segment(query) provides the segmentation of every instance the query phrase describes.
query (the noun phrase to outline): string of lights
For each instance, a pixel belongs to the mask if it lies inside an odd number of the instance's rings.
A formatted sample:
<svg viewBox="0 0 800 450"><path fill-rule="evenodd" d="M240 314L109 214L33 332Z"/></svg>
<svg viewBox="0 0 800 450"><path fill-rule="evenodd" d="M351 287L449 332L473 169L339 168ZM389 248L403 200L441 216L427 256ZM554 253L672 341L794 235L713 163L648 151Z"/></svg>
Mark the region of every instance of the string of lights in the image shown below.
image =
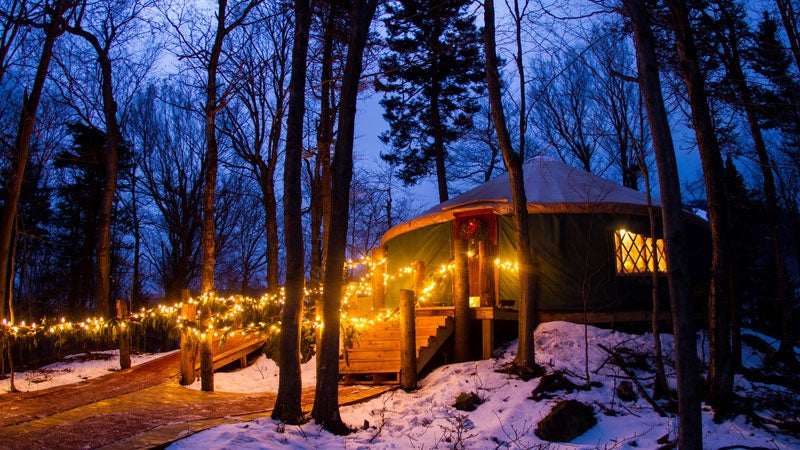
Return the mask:
<svg viewBox="0 0 800 450"><path fill-rule="evenodd" d="M224 297L207 294L186 301L193 311L187 316L183 315L184 303L169 305L162 304L135 312L124 318L106 319L102 317L88 318L82 321L69 321L63 317L56 320L45 318L38 322L27 324L23 321L15 325L4 319L0 323L0 347L5 348L13 342L23 339L35 340L40 337L55 336L63 338L67 334L76 334L95 339L110 331L116 333L122 330L148 327L177 330L191 339L226 338L233 335L280 334L280 310L285 300L282 288L278 295L265 295L259 298L236 295ZM363 266L367 271L355 282L349 283L344 290L342 300L341 325L344 332L351 334L379 322L397 318L397 310L375 311L366 316L352 313L355 297L372 295L372 280L376 269L385 267L387 259L374 260L367 257L357 261L347 261L344 268L352 272ZM455 267L453 262L441 266L429 276L419 295L419 301L424 304L432 294L451 274ZM394 280L414 274L413 266L400 267L394 274L382 273L384 286ZM518 272L518 264L497 259L494 265L503 270ZM323 325L319 317L309 316L303 322L303 326L319 330ZM311 305L310 299L323 293L321 288L305 290L306 303Z"/></svg>

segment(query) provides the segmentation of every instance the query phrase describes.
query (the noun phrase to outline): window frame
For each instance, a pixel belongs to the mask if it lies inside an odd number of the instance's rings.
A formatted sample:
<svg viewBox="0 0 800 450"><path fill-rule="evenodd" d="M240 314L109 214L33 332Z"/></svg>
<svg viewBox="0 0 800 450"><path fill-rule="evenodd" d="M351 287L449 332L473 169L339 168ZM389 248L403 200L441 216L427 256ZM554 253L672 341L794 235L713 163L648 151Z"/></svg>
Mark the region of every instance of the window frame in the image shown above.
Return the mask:
<svg viewBox="0 0 800 450"><path fill-rule="evenodd" d="M613 237L614 247L613 251L614 259L614 269L617 276L637 276L652 275L654 266L653 255L652 257L653 238L641 233L636 233L623 228L613 229ZM664 240L656 237L656 257L658 264L657 273L664 276L668 269L664 248Z"/></svg>

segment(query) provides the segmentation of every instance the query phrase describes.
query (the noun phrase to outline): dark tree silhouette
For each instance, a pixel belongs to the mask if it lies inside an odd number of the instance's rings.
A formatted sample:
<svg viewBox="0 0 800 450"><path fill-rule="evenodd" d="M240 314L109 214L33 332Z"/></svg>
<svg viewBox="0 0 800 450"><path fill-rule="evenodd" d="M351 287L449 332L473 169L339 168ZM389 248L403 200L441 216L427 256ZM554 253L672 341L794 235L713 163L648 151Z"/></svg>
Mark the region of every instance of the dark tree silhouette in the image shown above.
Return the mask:
<svg viewBox="0 0 800 450"><path fill-rule="evenodd" d="M457 140L473 127L472 116L479 109L475 94L481 91L484 79L480 50L480 37L471 17L463 12L472 4L466 0L401 0L390 2L386 6L389 17L384 23L388 34L387 45L390 53L379 62L384 78L376 82L376 89L386 95L381 101L390 129L380 138L392 148L382 156L386 161L401 167L397 176L408 185L414 184L431 173L435 174L440 202L449 198L446 165L449 145Z"/></svg>

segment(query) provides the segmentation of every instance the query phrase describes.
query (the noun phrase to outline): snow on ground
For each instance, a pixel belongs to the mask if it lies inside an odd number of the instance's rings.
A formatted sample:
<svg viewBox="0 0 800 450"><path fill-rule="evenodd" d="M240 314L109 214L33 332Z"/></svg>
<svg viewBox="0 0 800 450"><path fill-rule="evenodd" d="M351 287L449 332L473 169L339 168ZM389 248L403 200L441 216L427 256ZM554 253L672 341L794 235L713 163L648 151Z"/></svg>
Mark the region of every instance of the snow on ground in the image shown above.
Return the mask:
<svg viewBox="0 0 800 450"><path fill-rule="evenodd" d="M590 377L603 385L587 391L558 392L553 399L536 401L529 398L540 379L525 382L496 370L511 360L516 350L515 343L499 351L495 359L449 365L438 368L420 382L420 388L412 393L396 390L361 404L340 408L344 423L360 429L346 437L333 436L312 422L299 426L284 425L267 417L255 420L216 427L174 443L170 449L226 449L296 448L356 449L363 448L401 449L464 448L476 449L493 448L525 449L534 448L567 449L624 448L657 449L663 445L663 436L674 441L677 430L676 417L660 417L645 399L624 403L615 396L616 383L626 378L622 369L608 362L608 355L599 345L609 348L626 348L642 354L650 354L653 344L652 335L632 335L588 326ZM584 326L564 322L553 322L540 325L536 332L537 361L552 370L561 370L578 385L584 382ZM704 448L713 449L737 446L781 449L800 448L800 439L755 427L742 415L717 425L713 422L711 409L703 407ZM561 399L575 399L593 407L598 424L570 443L547 443L534 434L538 422ZM452 405L461 392L476 394L485 402L472 412L458 411ZM749 395L764 387L736 376L736 390L741 395ZM253 386L264 385L263 370L250 370ZM748 347L745 354L748 367L755 367L761 362ZM662 335L666 355L671 360L672 336ZM304 379L313 371L313 364L305 364L303 374ZM786 391L790 402L798 403L797 393ZM648 382L653 381L644 369L637 373ZM668 374L674 387L674 370L668 365ZM246 381L240 378L237 389L245 390ZM783 388L768 387L779 391Z"/></svg>
<svg viewBox="0 0 800 450"><path fill-rule="evenodd" d="M108 351L96 351L66 356L63 360L34 370L15 373L15 387L21 391L36 391L62 385L80 382L101 376L120 370L118 349ZM135 366L167 354L133 354L131 358L131 365ZM0 383L0 394L8 393L10 389L10 379L3 379Z"/></svg>
<svg viewBox="0 0 800 450"><path fill-rule="evenodd" d="M676 417L660 417L646 400L640 398L632 402L619 401L615 393L616 384L626 378L622 369L608 361L608 355L600 346L612 349L624 348L641 355L652 354L653 335L633 335L589 326L587 330L589 346L588 358L591 381L603 384L588 391L557 392L552 399L536 401L529 397L541 380L523 381L496 370L511 361L516 351L516 342L497 351L495 359L442 366L422 379L416 392L393 391L366 402L340 408L343 421L359 430L346 437L333 436L311 421L302 426L286 426L267 417L216 427L175 442L171 449L257 449L268 448L305 449L309 448L342 449L377 448L381 449L486 448L528 449L533 448L566 449L624 448L657 449L662 446L664 436L673 441L677 435ZM576 384L584 384L584 326L565 322L540 324L536 332L537 361L550 371L561 370ZM800 438L755 426L742 415L715 425L710 408L703 407L704 448L743 448L800 449ZM92 352L96 356L77 355L38 370L16 374L16 386L22 390L33 390L86 380L119 369L117 352ZM599 423L570 443L549 443L538 438L534 433L538 423L558 401L572 398L592 406ZM235 372L215 374L215 387L217 391L246 392L277 391L278 369L274 362L262 356L250 367ZM735 379L737 394L747 397L773 395L791 406L800 404L797 393L781 387L748 381L738 374ZM484 402L471 412L460 411L451 406L461 392L477 394ZM647 390L652 392L652 360L643 358L643 366L637 366L633 358L631 364ZM763 363L763 355L746 346L743 353L746 368L760 368ZM313 359L303 365L303 387L315 384L315 363ZM672 359L672 335L661 335L667 361ZM698 339L698 355L707 360L707 341ZM134 365L162 355L134 355ZM757 414L774 419L779 414L765 408ZM674 388L674 370L668 363L667 374ZM773 344L775 339L747 331Z"/></svg>
<svg viewBox="0 0 800 450"><path fill-rule="evenodd" d="M246 368L233 372L216 372L214 378L214 387L215 391L223 392L244 393L277 392L279 369L275 362L262 354L255 362ZM311 387L316 385L316 358L312 357L309 361L301 365L302 377L302 387ZM196 390L201 390L201 381L199 380L186 387Z"/></svg>

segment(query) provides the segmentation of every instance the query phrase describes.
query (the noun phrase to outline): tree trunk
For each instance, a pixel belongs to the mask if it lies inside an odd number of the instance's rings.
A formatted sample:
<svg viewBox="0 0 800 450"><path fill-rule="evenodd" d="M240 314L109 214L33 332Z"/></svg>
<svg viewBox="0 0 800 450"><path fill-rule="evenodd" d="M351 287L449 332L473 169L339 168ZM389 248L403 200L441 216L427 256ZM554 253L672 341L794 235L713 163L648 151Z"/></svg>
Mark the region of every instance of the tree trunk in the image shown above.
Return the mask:
<svg viewBox="0 0 800 450"><path fill-rule="evenodd" d="M133 252L133 258L131 288L131 305L133 310L138 310L140 306L144 306L144 296L142 287L141 272L141 244L142 240L141 223L139 212L137 188L138 178L134 172L131 185L131 210L133 230L132 231L134 239Z"/></svg>
<svg viewBox="0 0 800 450"><path fill-rule="evenodd" d="M790 296L780 231L780 214L772 165L761 129L758 123L758 115L753 97L742 67L738 36L734 39L727 38L736 34L728 6L724 2L720 2L723 26L728 28L727 33L721 34L719 39L723 52L724 63L740 99L754 144L762 177L762 185L766 203L767 221L769 228L775 277L775 290L782 319L780 323L780 346L777 355L791 360L795 359L791 329L788 318L792 316L789 301ZM737 367L741 366L741 353L732 357ZM741 331L737 329L733 332L738 335ZM738 327L738 320L733 320L734 324ZM732 304L735 304L732 291ZM741 352L740 343L737 350ZM737 308L731 308L732 312Z"/></svg>
<svg viewBox="0 0 800 450"><path fill-rule="evenodd" d="M29 95L24 96L16 138L13 150L14 161L6 181L6 188L8 192L5 204L0 215L0 280L6 280L12 269L9 265L11 249L12 232L16 219L23 178L24 178L30 152L30 143L34 130L35 118L42 94L53 52L55 41L65 31L59 26L59 22L69 6L67 0L57 0L50 14L50 20L44 27L44 33L45 37L33 84ZM0 317L5 317L5 310L10 290L3 281L0 285Z"/></svg>
<svg viewBox="0 0 800 450"><path fill-rule="evenodd" d="M117 300L116 305L116 316L121 322L118 331L119 354L120 368L122 371L131 367L131 336L127 327L124 322L124 320L128 314L128 310L127 305L124 300Z"/></svg>
<svg viewBox="0 0 800 450"><path fill-rule="evenodd" d="M661 338L661 329L658 323L658 316L661 309L659 303L659 294L661 283L661 276L658 272L658 266L660 263L658 259L657 229L658 225L658 221L650 190L650 175L645 164L643 165L642 176L644 181L647 198L647 214L650 220L650 236L653 241L653 245L651 250L653 257L653 269L650 275L651 283L651 294L653 302L653 317L650 324L653 331L653 354L656 364L656 378L653 384L653 397L658 398L669 398L669 385L667 382L667 376L664 370L664 357L662 353ZM644 157L642 161L644 164Z"/></svg>
<svg viewBox="0 0 800 450"><path fill-rule="evenodd" d="M278 207L275 193L274 180L274 175L270 176L269 186L265 191L265 203L264 207L267 220L265 225L267 242L266 246L267 254L267 292L272 295L278 295L280 290L279 269L279 238L277 217ZM273 165L277 163L277 157L276 160Z"/></svg>
<svg viewBox="0 0 800 450"><path fill-rule="evenodd" d="M432 98L430 108L431 117L433 121L432 126L432 130L434 141L434 157L439 203L449 200L449 194L447 185L446 166L446 150L442 133L442 129L441 118L439 108L439 97L440 86L434 81Z"/></svg>
<svg viewBox="0 0 800 450"><path fill-rule="evenodd" d="M700 67L687 5L683 0L667 0L675 36L680 68L686 87L691 108L692 121L702 165L708 203L708 216L712 239L712 263L708 302L710 345L706 401L714 406L716 414L727 415L733 395L733 376L730 353L730 234L729 230L727 200L725 192L723 164L718 141L709 109L703 74Z"/></svg>
<svg viewBox="0 0 800 450"><path fill-rule="evenodd" d="M533 251L528 224L528 215L521 156L514 151L507 125L502 103L501 88L496 50L494 5L493 0L486 0L484 4L485 12L484 20L485 24L484 35L485 46L487 85L493 120L499 144L509 176L513 206L513 214L519 271L520 288L519 297L519 343L515 363L522 375L529 376L535 372L535 345L534 333L536 326L536 306L538 298L538 270L532 255Z"/></svg>
<svg viewBox="0 0 800 450"><path fill-rule="evenodd" d="M267 255L267 294L278 295L280 290L279 269L279 253L278 210L275 188L275 175L280 147L284 113L284 90L276 101L276 112L271 125L269 140L269 153L268 160L261 171L262 177L262 183L263 203L265 211L265 228L267 241L266 245Z"/></svg>
<svg viewBox="0 0 800 450"><path fill-rule="evenodd" d="M521 11L519 5L519 0L514 0L514 10L512 14L515 28L515 33L516 53L514 57L517 68L518 80L520 88L519 105L519 146L518 153L523 161L526 159L526 137L528 117L528 113L526 104L527 98L524 57L522 37L522 23L524 19L528 4L528 0L525 1L525 5Z"/></svg>
<svg viewBox="0 0 800 450"><path fill-rule="evenodd" d="M110 311L111 283L111 221L117 182L117 172L118 168L120 135L116 116L117 112L117 106L114 99L112 83L112 67L108 54L104 52L95 38L91 41L98 55L98 62L101 68L103 109L106 125L106 133L107 145L104 153L105 179L101 201L96 252L97 263L95 299L95 313L101 317L109 317Z"/></svg>
<svg viewBox="0 0 800 450"><path fill-rule="evenodd" d="M313 295L319 298L316 289L321 287L324 270L324 253L327 246L328 228L324 225L330 213L331 163L330 155L333 138L333 129L335 122L335 82L333 74L333 51L334 31L337 8L329 7L323 37L322 64L320 86L320 113L317 131L317 154L315 172L315 178L312 183L311 228L311 272L310 279Z"/></svg>
<svg viewBox="0 0 800 450"><path fill-rule="evenodd" d="M201 294L204 298L205 308L203 315L205 325L210 318L214 293L214 277L216 249L215 196L218 167L218 145L216 133L216 115L219 110L217 77L223 42L226 35L227 0L218 0L217 20L215 38L210 51L207 69L206 96L204 108L205 120L204 132L206 143L205 165L203 189L203 208L201 236ZM200 340L201 387L203 391L214 391L213 368L213 351L212 346L213 336L210 332L205 339Z"/></svg>
<svg viewBox="0 0 800 450"><path fill-rule="evenodd" d="M322 313L323 326L320 350L318 354L318 369L316 391L312 417L326 429L336 434L344 434L350 431L342 422L338 406L338 387L340 320L340 308L349 212L349 199L353 168L353 143L358 90L363 64L363 53L369 33L369 28L379 0L356 0L353 5L347 57L342 83L339 113L339 126L331 170L332 178L337 181L331 188L331 211L337 211L327 218L329 233L325 262Z"/></svg>
<svg viewBox="0 0 800 450"><path fill-rule="evenodd" d="M666 377L663 360L662 345L660 337L660 328L658 319L660 310L660 275L658 269L659 265L657 243L657 221L655 208L652 203L652 196L650 184L649 172L643 153L639 158L640 171L642 175L645 188L650 228L650 233L652 241L653 268L651 274L651 286L652 314L651 325L654 341L655 376L653 397L658 398L669 398L669 386Z"/></svg>
<svg viewBox="0 0 800 450"><path fill-rule="evenodd" d="M331 149L334 137L334 127L336 119L335 79L333 73L333 45L338 8L329 3L327 10L322 48L320 91L320 112L317 130L317 156L311 182L311 251L310 296L318 316L323 310L322 288L324 275L325 255L327 248L329 230L326 222L330 216L331 200ZM322 330L316 330L316 348L321 348ZM318 357L316 370L319 370L321 361Z"/></svg>
<svg viewBox="0 0 800 450"><path fill-rule="evenodd" d="M303 149L303 126L305 107L306 66L311 16L309 0L296 0L294 4L295 20L291 75L289 90L289 106L287 118L286 147L284 165L284 237L286 260L285 302L281 314L281 328L279 348L279 386L272 418L290 424L302 424L303 416L301 408L300 331L304 294L304 263L301 174Z"/></svg>
<svg viewBox="0 0 800 450"><path fill-rule="evenodd" d="M794 10L793 2L790 0L776 0L776 2L790 46L796 66L800 71L800 37L798 34L797 16Z"/></svg>
<svg viewBox="0 0 800 450"><path fill-rule="evenodd" d="M675 361L678 392L678 447L688 449L702 449L702 430L695 333L693 318L689 268L686 247L686 237L682 213L681 194L676 159L660 82L658 62L655 50L655 38L651 30L650 19L643 3L637 0L623 0L623 5L631 20L636 50L639 86L644 100L658 169L666 255L668 267L667 274L670 292L675 348Z"/></svg>

